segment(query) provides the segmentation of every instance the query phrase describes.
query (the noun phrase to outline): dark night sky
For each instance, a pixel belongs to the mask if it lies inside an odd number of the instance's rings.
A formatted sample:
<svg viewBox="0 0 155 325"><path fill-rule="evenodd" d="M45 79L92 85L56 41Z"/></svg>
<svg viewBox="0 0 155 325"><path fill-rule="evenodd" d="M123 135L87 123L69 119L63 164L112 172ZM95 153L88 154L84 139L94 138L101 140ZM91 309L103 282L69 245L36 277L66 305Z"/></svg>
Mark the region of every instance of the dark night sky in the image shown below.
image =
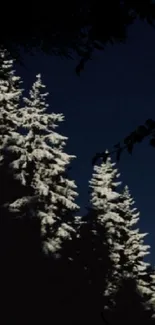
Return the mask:
<svg viewBox="0 0 155 325"><path fill-rule="evenodd" d="M72 165L71 177L75 179L79 192L79 197L77 201L82 207L81 212L84 213L84 208L88 202L88 179L90 179L92 171L91 160L93 156L96 152L101 152L107 149L111 149L114 144L121 140L137 127L139 124L143 124L147 118L155 118L155 30L143 23L137 23L129 29L129 38L126 44L107 46L105 52L100 53L96 52L93 59L86 66L80 77L76 76L75 71L76 61L69 61L65 59L38 54L33 57L25 55L24 61L27 69L17 66L17 70L24 81L24 85L25 89L29 89L35 79L37 72L42 74L43 82L47 85L47 89L50 93L49 100L51 111L58 112L62 112L65 116L65 122L60 125L59 132L69 137L66 151L77 156ZM149 234L146 238L145 243L151 245L151 254L147 259L155 264L155 242L154 238L155 224L154 198L155 194L155 149L149 146L147 140L143 143L136 146L132 156L126 153L123 154L120 162L117 166L121 174L121 180L128 185L131 192L136 202L136 206L141 213L141 218L139 225L141 232L148 232Z"/></svg>

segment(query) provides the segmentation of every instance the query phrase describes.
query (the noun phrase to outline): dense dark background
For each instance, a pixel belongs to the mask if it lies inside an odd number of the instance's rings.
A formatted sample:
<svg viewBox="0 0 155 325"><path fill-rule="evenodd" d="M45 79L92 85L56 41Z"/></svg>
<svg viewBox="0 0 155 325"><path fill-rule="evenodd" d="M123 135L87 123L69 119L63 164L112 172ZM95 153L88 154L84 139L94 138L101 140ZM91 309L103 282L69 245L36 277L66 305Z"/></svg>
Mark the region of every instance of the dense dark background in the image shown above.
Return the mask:
<svg viewBox="0 0 155 325"><path fill-rule="evenodd" d="M155 30L145 23L138 22L129 28L129 37L125 45L108 45L103 53L96 52L93 59L86 64L85 68L80 77L75 74L76 61L69 61L56 57L47 56L39 53L33 57L24 54L24 60L25 68L17 65L17 70L24 81L24 87L27 91L35 79L35 74L40 72L50 94L49 98L50 110L56 112L63 112L66 120L60 127L60 132L69 137L67 148L68 152L77 156L72 165L72 169L71 173L78 186L79 195L78 202L81 207L80 213L85 213L85 207L88 203L88 179L90 179L92 171L91 160L95 153L107 149L111 149L113 145L127 135L139 125L144 123L147 118L155 118L155 42L153 41L155 36ZM155 183L155 149L149 146L147 140L141 144L137 145L131 157L126 153L123 154L121 160L117 165L121 174L121 179L124 183L129 185L130 190L135 199L137 208L141 213L141 219L139 226L142 232L148 232L149 234L146 239L146 244L151 244L151 255L147 259L155 264L155 253L154 232L155 226L154 205Z"/></svg>

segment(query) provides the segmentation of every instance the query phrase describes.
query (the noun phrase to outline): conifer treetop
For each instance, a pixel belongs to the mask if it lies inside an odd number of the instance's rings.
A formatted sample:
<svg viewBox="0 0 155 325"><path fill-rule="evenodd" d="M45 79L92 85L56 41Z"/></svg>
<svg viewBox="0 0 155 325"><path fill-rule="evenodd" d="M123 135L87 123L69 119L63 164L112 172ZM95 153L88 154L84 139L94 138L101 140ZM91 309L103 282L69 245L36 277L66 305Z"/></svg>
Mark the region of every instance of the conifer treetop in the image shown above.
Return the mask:
<svg viewBox="0 0 155 325"><path fill-rule="evenodd" d="M20 125L18 122L17 113L20 109L19 106L20 102L20 98L22 94L22 90L20 87L21 82L20 77L16 76L13 67L13 60L10 60L9 54L6 50L1 48L0 51L0 158L1 164L4 163L4 151L17 153L20 149L20 144L21 140L20 136L18 132L18 128ZM11 160L11 154L10 157Z"/></svg>
<svg viewBox="0 0 155 325"><path fill-rule="evenodd" d="M94 167L94 173L92 174L92 178L89 182L90 189L91 187L92 189L91 200L94 209L99 209L99 208L103 209L103 204L105 208L105 203L106 201L111 202L111 203L117 199L118 199L119 195L115 190L121 183L121 182L114 181L120 176L116 168L115 170L114 167L116 164L111 162L111 158L109 156L106 161L107 162L102 162L100 166L96 165Z"/></svg>
<svg viewBox="0 0 155 325"><path fill-rule="evenodd" d="M130 193L128 186L125 186L122 194L120 202L118 202L118 210L120 214L124 219L124 223L121 228L121 232L123 230L124 237L121 238L124 242L124 248L123 253L125 258L124 263L124 264L126 270L130 270L130 276L136 276L134 277L145 275L148 264L143 261L143 258L150 253L149 250L150 246L148 245L144 245L144 237L148 234L146 233L140 233L140 232L139 228L135 229L136 224L138 223L140 214L135 207L133 209L133 206L135 203Z"/></svg>
<svg viewBox="0 0 155 325"><path fill-rule="evenodd" d="M46 98L48 94L47 92L41 93L45 88L44 84L42 84L41 76L42 75L38 74L30 92L29 98L23 98L25 105L19 112L18 116L18 120L24 132L25 136L24 141L25 141L25 145L23 149L23 153L18 161L14 162L14 163L18 169L19 162L23 164L23 169L26 168L28 161L45 161L51 165L50 174L56 176L59 172L64 172L66 167L70 162L71 159L76 157L73 155L69 155L63 152L64 147L68 138L59 134L60 133L55 132L55 128L58 126L56 122L60 122L64 120L63 114L47 113L48 104L46 104ZM22 180L25 184L26 181L23 175ZM44 188L41 185L40 183L40 188Z"/></svg>
<svg viewBox="0 0 155 325"><path fill-rule="evenodd" d="M22 93L22 89L20 89L20 83L21 85L20 77L19 77L15 75L15 71L13 69L13 60L10 60L10 57L8 52L4 49L0 49L0 105L1 109L0 116L0 125L1 125L0 129L0 133L4 134L5 136L10 132L15 130L17 126L16 114L17 110L19 107L19 103L20 97Z"/></svg>

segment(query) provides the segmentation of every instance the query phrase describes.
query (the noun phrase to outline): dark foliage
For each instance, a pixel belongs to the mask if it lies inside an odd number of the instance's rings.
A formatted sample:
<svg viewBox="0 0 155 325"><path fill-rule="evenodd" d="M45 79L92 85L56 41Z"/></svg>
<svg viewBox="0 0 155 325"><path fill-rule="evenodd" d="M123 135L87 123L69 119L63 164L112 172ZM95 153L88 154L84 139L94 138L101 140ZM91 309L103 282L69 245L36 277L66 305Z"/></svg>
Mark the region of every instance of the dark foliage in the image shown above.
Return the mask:
<svg viewBox="0 0 155 325"><path fill-rule="evenodd" d="M32 3L31 4L25 3L21 6L15 2L9 5L9 12L7 7L3 2L3 12L7 12L7 20L10 27L4 28L4 22L1 18L1 30L4 30L0 37L0 44L7 48L13 56L20 60L20 46L27 51L31 51L40 49L47 53L63 57L72 58L73 52L79 55L79 63L75 70L78 75L84 68L85 63L91 58L95 49L99 50L103 50L107 43L124 42L127 37L127 29L138 17L142 20L146 20L149 24L153 25L155 17L155 3L150 0L137 1L133 0L106 0L102 1L96 0L80 0L78 1L57 1L44 4L38 2L37 5Z"/></svg>
<svg viewBox="0 0 155 325"><path fill-rule="evenodd" d="M152 325L154 324L154 320L151 317L150 311L144 309L141 299L136 289L135 283L133 279L126 279L122 282L122 286L119 291L115 299L116 305L112 312L107 312L106 316L110 324L122 325L127 324L127 325L131 324Z"/></svg>
<svg viewBox="0 0 155 325"><path fill-rule="evenodd" d="M1 280L2 278L1 292L2 298L0 319L2 324L92 324L96 324L100 325L105 324L113 325L118 324L131 324L136 320L146 325L153 324L149 314L145 313L139 301L138 297L132 288L133 284L128 286L124 285L117 298L117 307L113 313L103 312L104 300L101 293L104 287L105 276L108 266L107 249L103 247L102 242L104 235L98 228L97 230L100 236L96 236L91 232L92 226L92 221L90 212L86 219L86 222L81 229L79 238L73 236L72 241L65 242L60 259L55 259L51 256L47 256L43 255L41 249L40 226L39 222L34 218L14 218L5 210L1 216L1 235L2 243L1 266ZM129 317L129 322L127 323L127 317Z"/></svg>
<svg viewBox="0 0 155 325"><path fill-rule="evenodd" d="M138 126L136 130L134 131L123 140L124 144L121 144L121 142L115 145L114 146L114 150L113 150L108 153L102 152L103 153L98 153L93 157L92 161L92 165L94 165L97 161L97 160L101 158L104 160L110 155L112 155L114 154L117 161L121 160L120 159L120 157L123 151L128 150L126 151L130 154L132 154L135 144L140 143L147 137L149 138L149 144L153 147L155 148L155 121L153 119L149 119L144 123L146 124Z"/></svg>

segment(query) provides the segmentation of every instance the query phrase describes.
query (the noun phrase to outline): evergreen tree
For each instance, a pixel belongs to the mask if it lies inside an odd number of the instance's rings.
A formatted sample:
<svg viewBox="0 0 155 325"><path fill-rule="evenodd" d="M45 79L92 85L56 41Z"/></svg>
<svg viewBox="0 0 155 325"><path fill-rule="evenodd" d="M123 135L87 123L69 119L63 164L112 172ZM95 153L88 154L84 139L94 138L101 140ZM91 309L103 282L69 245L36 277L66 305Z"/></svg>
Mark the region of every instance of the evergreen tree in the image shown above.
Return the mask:
<svg viewBox="0 0 155 325"><path fill-rule="evenodd" d="M36 76L36 81L33 85L29 98L23 98L24 102L24 106L19 110L14 112L15 116L9 115L11 120L17 122L13 127L14 142L10 139L10 151L15 154L9 162L9 168L19 186L20 191L9 202L7 206L9 213L16 221L14 224L14 234L12 239L13 243L16 242L14 265L12 272L14 278L14 282L10 281L9 287L6 294L10 297L10 307L11 309L10 316L11 321L23 322L22 315L27 311L25 321L45 321L50 319L61 318L60 315L54 315L58 310L61 296L63 297L66 292L67 284L69 289L69 276L67 277L65 285L63 277L66 272L67 262L72 254L70 249L67 254L65 250L71 248L71 239L76 236L76 218L74 218L74 214L78 208L73 199L77 196L75 183L68 178L67 168L71 160L74 156L69 155L64 152L64 148L67 138L59 134L55 131L58 122L64 121L63 114L50 114L46 112L48 106L45 101L48 94L42 91L45 87L42 83L40 74ZM19 298L15 298L19 308L18 313L12 296L15 291ZM52 257L60 257L59 262L53 262ZM53 292L53 297L49 300L48 295ZM43 253L51 257L45 259ZM65 263L62 257L62 253L66 258ZM16 139L19 146L14 144ZM53 306L51 315L51 303ZM11 317L11 312L15 314ZM11 192L17 192L11 189Z"/></svg>
<svg viewBox="0 0 155 325"><path fill-rule="evenodd" d="M13 69L13 60L10 59L10 56L6 49L1 48L0 51L0 194L0 207L1 229L1 237L3 245L2 254L4 259L3 262L3 266L6 266L4 273L7 273L7 269L11 269L11 260L14 260L13 253L13 249L15 253L16 247L16 243L14 235L14 227L15 223L9 210L11 204L18 198L22 195L23 189L20 182L16 178L16 176L12 167L12 162L17 159L21 149L21 137L20 137L18 120L17 116L20 109L20 98L22 94L22 91L20 87L20 77L16 76L15 72Z"/></svg>
<svg viewBox="0 0 155 325"><path fill-rule="evenodd" d="M83 264L87 273L87 277L91 283L91 287L98 289L94 293L94 298L98 305L97 296L103 294L103 300L99 299L105 307L104 316L112 321L125 322L128 314L130 321L135 319L144 321L144 325L151 322L150 312L145 312L148 299L152 292L146 279L148 263L144 262L143 258L148 254L149 245L144 245L143 239L147 234L141 234L139 230L132 227L139 221L139 213L131 207L134 203L131 197L127 185L121 195L116 191L116 187L121 184L114 179L120 177L109 156L105 162L102 162L100 166L94 166L94 173L90 182L90 187L92 188L91 197L91 208L85 220L86 224L83 227L84 236L81 229L82 238L86 237Z"/></svg>
<svg viewBox="0 0 155 325"><path fill-rule="evenodd" d="M17 126L17 124L16 119L14 119L17 110L19 106L19 100L22 92L19 86L20 86L20 77L15 76L15 72L13 69L13 60L11 60L8 52L4 49L0 49L0 97L1 117L0 121L1 123L1 135L3 134L4 136L9 135L16 130Z"/></svg>
<svg viewBox="0 0 155 325"><path fill-rule="evenodd" d="M0 51L0 172L1 188L0 205L1 209L15 198L17 193L17 183L13 182L14 178L13 172L11 168L11 163L15 158L17 156L20 149L20 141L21 141L18 130L17 111L18 113L19 107L20 99L22 92L20 88L20 77L16 76L13 67L13 60L10 60L9 54L6 50L1 48ZM13 185L14 183L14 191L13 189ZM16 186L16 192L15 190Z"/></svg>
<svg viewBox="0 0 155 325"><path fill-rule="evenodd" d="M67 138L57 133L55 130L57 123L64 120L63 114L48 113L46 112L48 105L45 101L48 94L41 91L46 87L42 83L40 75L36 75L36 81L31 88L29 98L23 98L25 104L18 117L23 130L24 145L22 153L18 159L11 164L13 168L21 171L18 174L23 185L27 186L29 195L17 200L11 206L12 210L16 211L16 214L25 215L40 220L41 234L43 242L43 250L47 253L52 253L56 256L59 255L64 239L71 239L71 235L74 231L74 222L73 213L77 210L78 206L74 203L74 199L77 195L75 182L67 178L66 171L68 165L74 156L69 155L64 152L64 148Z"/></svg>
<svg viewBox="0 0 155 325"><path fill-rule="evenodd" d="M10 59L10 55L6 50L1 48L0 51L0 194L0 210L1 232L1 240L2 244L1 257L1 273L2 281L1 290L3 302L1 316L1 321L3 324L5 319L6 324L9 317L13 317L12 315L13 309L15 313L16 306L12 303L16 300L16 294L18 291L18 282L22 288L20 281L20 275L22 272L22 257L20 247L20 240L22 237L21 233L20 220L17 220L15 215L10 212L10 205L23 195L25 190L20 181L16 178L16 174L12 167L12 163L20 156L23 144L22 141L22 137L20 133L20 124L18 120L18 114L20 110L20 100L22 93L20 86L21 80L16 74L13 68L13 60Z"/></svg>
<svg viewBox="0 0 155 325"><path fill-rule="evenodd" d="M146 313L148 299L152 291L151 291L149 283L146 278L147 276L147 269L150 265L144 261L144 257L149 253L148 249L151 247L148 245L144 245L144 238L148 233L141 234L139 230L134 228L139 220L139 213L136 208L133 208L134 202L130 194L129 190L126 185L117 205L117 210L119 214L124 220L124 222L119 229L120 233L120 243L123 247L120 256L120 262L121 266L120 271L119 269L120 274L119 278L121 279L120 286L120 291L116 298L116 311L118 312L117 316L119 320L125 322L127 317L129 322L137 320L142 322L143 321L146 325L150 320L150 313ZM114 317L116 317L116 313Z"/></svg>
<svg viewBox="0 0 155 325"><path fill-rule="evenodd" d="M120 256L120 252L123 248L119 243L119 227L124 222L117 211L117 205L120 195L116 190L116 189L121 183L116 180L119 176L117 169L114 169L115 163L112 163L110 157L109 157L106 162L102 162L100 166L94 165L94 172L90 181L91 195L91 207L89 210L88 214L85 218L85 223L81 230L81 237L84 238L84 242L82 246L85 247L83 252L82 252L84 268L91 287L94 292L94 298L97 302L97 295L99 298L101 308L101 300L102 302L102 307L109 308L114 302L114 296L119 287L119 282Z"/></svg>
<svg viewBox="0 0 155 325"><path fill-rule="evenodd" d="M121 256L122 272L122 277L127 278L129 277L137 279L144 276L148 267L149 263L144 262L144 257L150 253L149 251L150 245L144 245L144 241L143 239L148 233L141 234L139 230L134 228L139 220L139 213L136 208L131 208L135 203L132 198L129 191L128 186L125 186L122 196L120 197L120 201L117 206L118 211L124 220L124 224L122 224L121 231L121 236L120 241L122 241L122 245L124 245L124 250L123 248Z"/></svg>

